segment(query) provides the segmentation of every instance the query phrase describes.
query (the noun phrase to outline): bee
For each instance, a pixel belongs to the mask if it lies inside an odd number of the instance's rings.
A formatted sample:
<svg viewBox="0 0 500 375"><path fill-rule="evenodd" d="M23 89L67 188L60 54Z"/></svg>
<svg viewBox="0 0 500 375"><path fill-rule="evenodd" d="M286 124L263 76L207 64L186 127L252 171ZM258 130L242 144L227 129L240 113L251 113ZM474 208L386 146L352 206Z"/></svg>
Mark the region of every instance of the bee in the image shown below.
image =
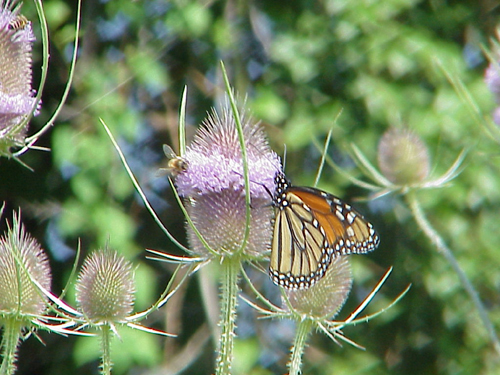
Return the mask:
<svg viewBox="0 0 500 375"><path fill-rule="evenodd" d="M8 29L15 31L24 29L30 22L25 16L21 15L17 15L15 18L10 21L8 25Z"/></svg>
<svg viewBox="0 0 500 375"><path fill-rule="evenodd" d="M187 170L188 164L186 160L179 156L177 156L170 146L164 144L163 149L164 153L168 160L166 168L159 168L159 174L162 175L166 174L172 177L176 177L179 174Z"/></svg>

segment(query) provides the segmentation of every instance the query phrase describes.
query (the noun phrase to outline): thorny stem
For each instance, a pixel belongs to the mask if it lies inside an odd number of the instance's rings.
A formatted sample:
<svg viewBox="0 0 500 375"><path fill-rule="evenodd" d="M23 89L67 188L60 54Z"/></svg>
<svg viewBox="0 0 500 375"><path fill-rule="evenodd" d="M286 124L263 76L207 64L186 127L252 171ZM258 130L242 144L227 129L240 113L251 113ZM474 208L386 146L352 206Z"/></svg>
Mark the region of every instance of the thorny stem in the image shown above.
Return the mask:
<svg viewBox="0 0 500 375"><path fill-rule="evenodd" d="M219 342L220 347L216 364L216 375L229 375L231 372L231 365L233 358L234 337L237 301L238 291L239 291L238 284L240 265L240 256L225 257L222 263L221 298L221 316L220 320L221 336Z"/></svg>
<svg viewBox="0 0 500 375"><path fill-rule="evenodd" d="M293 345L291 349L291 357L289 365L289 375L297 375L301 374L302 358L303 354L306 344L307 339L312 329L313 325L313 321L309 319L302 319L298 324L296 332L295 339Z"/></svg>
<svg viewBox="0 0 500 375"><path fill-rule="evenodd" d="M0 369L0 375L9 375L14 374L16 368L15 363L17 356L17 351L20 340L21 328L21 323L14 317L10 317L4 320L4 325L3 336L1 344L2 356L2 363Z"/></svg>
<svg viewBox="0 0 500 375"><path fill-rule="evenodd" d="M414 193L413 192L406 195L410 207L416 222L439 252L444 256L459 277L460 281L472 300L487 331L497 353L500 354L500 341L489 318L485 308L478 295L474 287L458 263L451 250L440 236L434 229L426 218Z"/></svg>
<svg viewBox="0 0 500 375"><path fill-rule="evenodd" d="M101 367L102 365L101 374L104 375L110 375L112 367L111 354L111 339L113 334L109 325L105 324L101 326L102 333L101 339L102 343L102 360Z"/></svg>

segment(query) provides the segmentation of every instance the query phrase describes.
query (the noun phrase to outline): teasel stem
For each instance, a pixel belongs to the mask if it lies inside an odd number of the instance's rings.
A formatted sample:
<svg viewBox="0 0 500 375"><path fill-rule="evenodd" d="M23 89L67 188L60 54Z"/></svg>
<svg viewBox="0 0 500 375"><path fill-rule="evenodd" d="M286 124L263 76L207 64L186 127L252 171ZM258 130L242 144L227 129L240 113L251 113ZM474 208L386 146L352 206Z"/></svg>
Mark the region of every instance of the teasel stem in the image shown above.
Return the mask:
<svg viewBox="0 0 500 375"><path fill-rule="evenodd" d="M112 367L111 354L111 341L113 334L109 325L105 324L101 326L101 333L102 355L102 360L101 367L102 365L101 374L104 375L110 375Z"/></svg>
<svg viewBox="0 0 500 375"><path fill-rule="evenodd" d="M291 348L291 358L289 364L289 375L297 375L301 374L302 360L303 354L306 346L306 342L309 335L313 327L313 321L310 319L302 319L298 324L294 341L293 345Z"/></svg>
<svg viewBox="0 0 500 375"><path fill-rule="evenodd" d="M14 317L8 317L5 321L2 340L1 344L2 350L2 363L0 369L0 375L13 375L16 369L15 363L17 357L16 353L20 342L21 328L22 324L20 320L19 320Z"/></svg>
<svg viewBox="0 0 500 375"><path fill-rule="evenodd" d="M231 364L233 360L233 355L235 331L235 327L237 300L239 289L238 285L240 266L241 261L238 256L225 257L222 263L221 298L221 317L220 321L221 335L219 342L220 347L216 364L216 375L227 375L231 374Z"/></svg>
<svg viewBox="0 0 500 375"><path fill-rule="evenodd" d="M479 316L485 328L489 335L497 354L500 354L500 341L492 324L489 318L486 310L477 292L465 273L464 272L450 249L442 238L430 224L421 208L420 204L416 196L415 192L409 192L406 196L407 201L414 217L417 223L431 242L446 259L458 276L461 283L471 299L479 314Z"/></svg>

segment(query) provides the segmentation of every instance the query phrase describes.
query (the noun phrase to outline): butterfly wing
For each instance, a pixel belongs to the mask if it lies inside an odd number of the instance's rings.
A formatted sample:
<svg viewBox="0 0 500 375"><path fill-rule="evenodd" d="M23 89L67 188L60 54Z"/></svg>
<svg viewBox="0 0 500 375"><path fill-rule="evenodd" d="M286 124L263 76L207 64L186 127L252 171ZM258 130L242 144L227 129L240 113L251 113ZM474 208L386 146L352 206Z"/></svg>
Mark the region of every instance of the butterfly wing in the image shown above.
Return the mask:
<svg viewBox="0 0 500 375"><path fill-rule="evenodd" d="M306 187L286 187L279 203L274 225L274 229L270 267L270 274L273 281L277 284L290 289L304 289L310 287L323 277L334 256L365 253L375 249L378 245L379 238L371 224L367 221L349 205L332 195L317 189Z"/></svg>

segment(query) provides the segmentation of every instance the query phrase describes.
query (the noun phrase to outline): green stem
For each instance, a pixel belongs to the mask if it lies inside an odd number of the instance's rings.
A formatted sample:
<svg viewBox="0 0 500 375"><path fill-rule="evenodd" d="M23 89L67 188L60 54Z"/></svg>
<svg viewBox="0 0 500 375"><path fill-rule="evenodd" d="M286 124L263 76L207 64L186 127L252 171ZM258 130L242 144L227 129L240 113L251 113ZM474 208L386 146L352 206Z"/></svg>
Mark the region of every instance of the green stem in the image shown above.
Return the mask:
<svg viewBox="0 0 500 375"><path fill-rule="evenodd" d="M106 324L101 327L102 355L101 372L102 375L110 375L112 367L111 354L111 340L113 334L109 325Z"/></svg>
<svg viewBox="0 0 500 375"><path fill-rule="evenodd" d="M3 336L1 344L2 358L2 363L0 369L0 375L10 375L14 374L16 368L15 364L17 357L17 352L18 346L20 342L21 328L21 323L17 319L13 318L7 318L4 322L4 329Z"/></svg>
<svg viewBox="0 0 500 375"><path fill-rule="evenodd" d="M240 259L237 257L226 257L222 263L221 298L221 316L220 320L221 336L219 342L220 347L216 364L216 375L229 375L231 372L231 366L233 359L233 349L234 345L237 298L239 290L238 285L240 265Z"/></svg>
<svg viewBox="0 0 500 375"><path fill-rule="evenodd" d="M295 337L294 343L291 349L291 357L289 365L289 375L297 375L301 373L302 359L303 353L305 349L307 339L312 329L313 325L313 321L309 319L304 319L298 323L297 329Z"/></svg>
<svg viewBox="0 0 500 375"><path fill-rule="evenodd" d="M481 320L490 337L496 351L500 355L500 341L492 324L488 316L486 309L481 301L477 292L472 284L458 263L451 250L440 236L434 229L426 218L414 193L407 194L407 200L417 223L432 243L437 249L444 256L458 276L460 281L474 304L479 314Z"/></svg>

